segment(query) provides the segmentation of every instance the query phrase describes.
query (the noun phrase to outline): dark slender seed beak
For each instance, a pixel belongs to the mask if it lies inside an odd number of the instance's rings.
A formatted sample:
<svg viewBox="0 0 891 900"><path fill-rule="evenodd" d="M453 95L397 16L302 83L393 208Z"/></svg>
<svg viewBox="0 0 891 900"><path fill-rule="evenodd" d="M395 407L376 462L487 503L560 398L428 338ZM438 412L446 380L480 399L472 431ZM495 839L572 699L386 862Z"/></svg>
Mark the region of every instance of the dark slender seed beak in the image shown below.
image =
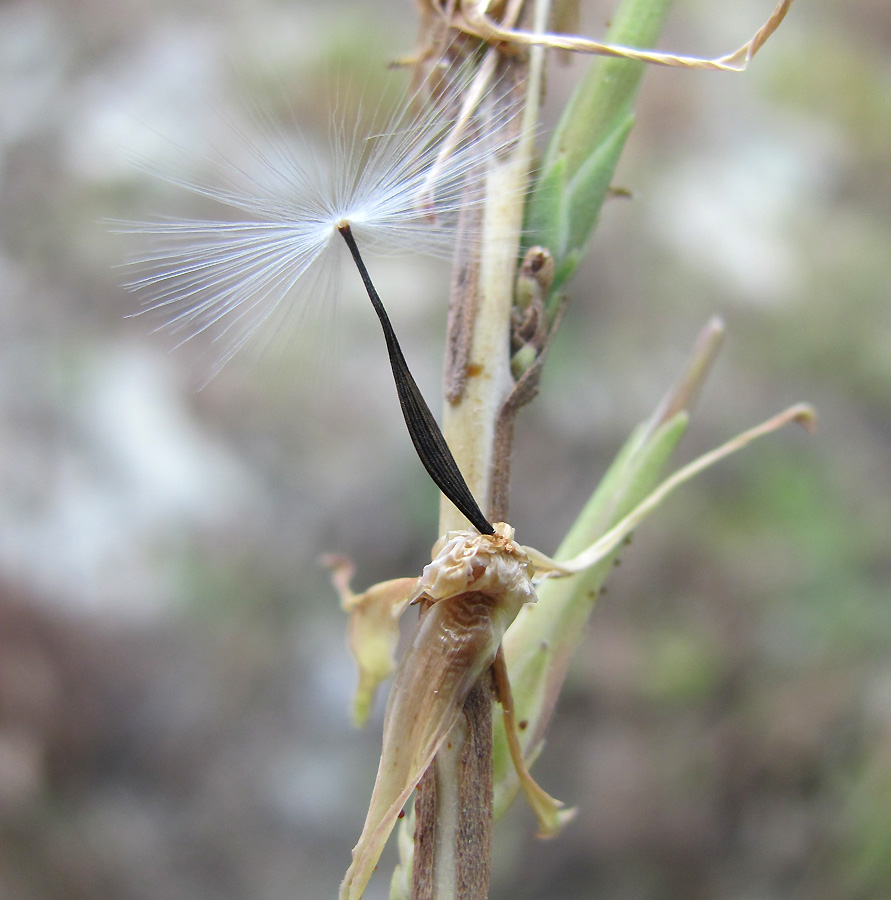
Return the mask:
<svg viewBox="0 0 891 900"><path fill-rule="evenodd" d="M385 309L371 281L348 222L342 220L336 227L347 244L382 327L402 411L412 442L423 465L441 491L482 534L494 534L494 529L483 514L468 487L437 423L411 374Z"/></svg>

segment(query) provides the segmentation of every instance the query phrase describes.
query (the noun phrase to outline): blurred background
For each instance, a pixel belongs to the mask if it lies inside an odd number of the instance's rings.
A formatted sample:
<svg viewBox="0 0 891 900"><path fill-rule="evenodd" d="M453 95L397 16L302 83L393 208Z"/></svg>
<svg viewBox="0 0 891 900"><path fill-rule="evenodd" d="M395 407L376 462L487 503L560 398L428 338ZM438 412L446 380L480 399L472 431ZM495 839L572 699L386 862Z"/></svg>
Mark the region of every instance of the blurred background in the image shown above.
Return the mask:
<svg viewBox="0 0 891 900"><path fill-rule="evenodd" d="M198 340L174 351L122 286L134 239L114 233L109 220L211 214L205 203L133 167L134 156L162 170L174 152L200 165L268 115L324 137L339 81L360 80L369 96L401 96L405 84L385 74L385 63L413 48L418 24L409 0L313 3L276 0L3 0L0 9L0 892L1 900L276 900L333 897L363 822L379 755L381 707L365 732L351 730L347 709L355 674L344 644L344 618L317 556L342 551L357 562L356 587L421 571L436 535L437 499L405 436L378 329L349 272L338 304L319 297L321 328L268 358L238 357L205 387L208 347ZM816 437L787 430L691 484L639 531L594 615L535 774L546 789L580 810L558 841L536 843L532 815L518 802L497 828L492 900L859 898L891 897L891 619L888 487L891 483L891 7L883 0L801 1L745 76L650 70L617 182L634 196L607 204L586 266L571 286L573 305L547 364L541 397L520 416L515 445L511 521L523 542L552 552L633 424L647 416L678 372L699 328L716 312L728 322L728 340L681 450L681 462L797 400L813 401L821 416ZM444 264L404 257L369 261L419 382L437 412L449 271ZM741 45L769 14L771 2L681 0L661 46L711 56ZM546 119L551 123L588 60L552 61ZM582 33L603 34L611 4L584 4ZM389 850L367 897L384 898L393 856Z"/></svg>

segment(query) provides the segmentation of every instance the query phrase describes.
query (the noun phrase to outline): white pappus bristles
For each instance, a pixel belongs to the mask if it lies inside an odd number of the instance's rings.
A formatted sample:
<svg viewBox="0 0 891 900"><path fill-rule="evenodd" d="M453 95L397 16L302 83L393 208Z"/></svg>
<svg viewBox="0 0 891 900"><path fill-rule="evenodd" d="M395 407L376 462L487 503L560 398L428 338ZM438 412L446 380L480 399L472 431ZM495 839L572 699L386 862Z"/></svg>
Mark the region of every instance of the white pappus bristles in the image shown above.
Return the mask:
<svg viewBox="0 0 891 900"><path fill-rule="evenodd" d="M492 139L492 123L484 130L472 116L456 135L454 121L465 94L470 90L474 73L463 71L450 80L455 90L434 100L422 100L420 93L408 98L383 128L361 138L352 122L333 122L323 159L309 153L306 140L288 138L279 131L263 142L242 137L248 160L237 165L220 156L219 185L161 174L164 179L222 205L220 218L201 220L162 219L119 225L119 230L144 236L147 246L132 263L139 275L126 285L142 297L142 311L156 311L181 343L205 332L215 341L214 375L262 326L300 318L309 301L327 303L333 267L348 258L336 228L348 221L362 250L407 251L444 256L452 252L460 211L479 200L486 161L500 152L499 138Z"/></svg>

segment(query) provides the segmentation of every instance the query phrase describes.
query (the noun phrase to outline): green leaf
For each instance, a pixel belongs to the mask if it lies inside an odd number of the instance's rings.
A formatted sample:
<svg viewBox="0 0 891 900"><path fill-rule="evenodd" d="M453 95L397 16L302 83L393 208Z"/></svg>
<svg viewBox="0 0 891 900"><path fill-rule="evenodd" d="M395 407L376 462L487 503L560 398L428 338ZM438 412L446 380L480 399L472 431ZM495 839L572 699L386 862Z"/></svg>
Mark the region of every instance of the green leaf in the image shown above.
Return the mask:
<svg viewBox="0 0 891 900"><path fill-rule="evenodd" d="M521 739L525 755L531 762L540 750L544 734L572 657L584 635L584 625L611 570L617 551L598 564L572 578L546 581L538 587L538 603L523 608L503 641L518 719L525 724ZM658 482L667 461L686 429L689 415L681 411L651 433L648 421L635 429L567 535L556 554L557 559L567 559L584 550L646 497ZM494 721L494 758L497 816L508 806L518 788L508 751L500 711L496 710Z"/></svg>
<svg viewBox="0 0 891 900"><path fill-rule="evenodd" d="M570 179L567 161L561 157L544 175L537 189L538 202L530 207L527 229L530 246L537 244L547 247L554 257L556 265L552 296L572 277L582 258L587 237L592 233L612 180L612 176L635 118L629 113L617 126L591 153L577 172ZM579 234L584 236L581 242L576 239Z"/></svg>
<svg viewBox="0 0 891 900"><path fill-rule="evenodd" d="M536 244L544 245L554 257L557 272L552 297L573 276L596 223L625 141L633 124L633 107L645 67L645 63L613 58L604 58L595 61L569 101L546 152L527 210L527 234L525 249ZM609 43L648 49L656 43L673 0L624 0L617 10L606 39Z"/></svg>

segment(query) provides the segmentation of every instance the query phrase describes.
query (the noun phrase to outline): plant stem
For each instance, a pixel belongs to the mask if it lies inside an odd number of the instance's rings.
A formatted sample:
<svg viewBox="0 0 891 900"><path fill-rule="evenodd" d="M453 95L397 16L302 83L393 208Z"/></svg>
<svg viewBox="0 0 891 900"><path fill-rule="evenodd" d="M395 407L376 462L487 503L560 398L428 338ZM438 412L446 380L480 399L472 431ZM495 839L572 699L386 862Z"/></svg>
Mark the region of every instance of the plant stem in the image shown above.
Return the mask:
<svg viewBox="0 0 891 900"><path fill-rule="evenodd" d="M506 157L493 160L486 174L482 234L476 254L458 259L450 301L446 393L443 432L471 490L488 514L501 520L507 511L492 506L492 494L507 499L506 485L500 484L510 470L496 459L496 424L503 406L515 385L510 368L510 322L521 234L541 85L544 50L534 49L528 54L500 58L497 68L498 86L492 104L514 104L518 92L523 98L523 115L506 126L516 130L516 144ZM464 706L464 715L420 783L417 795L412 900L485 900L488 894L493 813L492 758L492 676L487 672L472 690ZM447 501L440 506L440 534L467 527L463 516ZM549 2L537 0L534 27L543 29L547 20ZM492 109L493 121L504 121L503 109ZM465 342L464 352L453 353L456 343ZM463 371L449 371L449 359Z"/></svg>
<svg viewBox="0 0 891 900"><path fill-rule="evenodd" d="M510 317L529 162L529 141L521 137L518 146L507 159L495 162L486 176L486 202L484 208L477 285L470 284L466 279L456 280L460 290L450 298L450 303L464 308L471 297L473 306L462 317L468 329L470 341L461 396L444 406L443 431L469 487L485 509L489 508L494 467L494 431L498 414L513 386L509 354ZM466 521L450 503L442 503L440 513L440 534L466 527ZM500 77L520 77L516 70L520 61L510 61L511 70Z"/></svg>

